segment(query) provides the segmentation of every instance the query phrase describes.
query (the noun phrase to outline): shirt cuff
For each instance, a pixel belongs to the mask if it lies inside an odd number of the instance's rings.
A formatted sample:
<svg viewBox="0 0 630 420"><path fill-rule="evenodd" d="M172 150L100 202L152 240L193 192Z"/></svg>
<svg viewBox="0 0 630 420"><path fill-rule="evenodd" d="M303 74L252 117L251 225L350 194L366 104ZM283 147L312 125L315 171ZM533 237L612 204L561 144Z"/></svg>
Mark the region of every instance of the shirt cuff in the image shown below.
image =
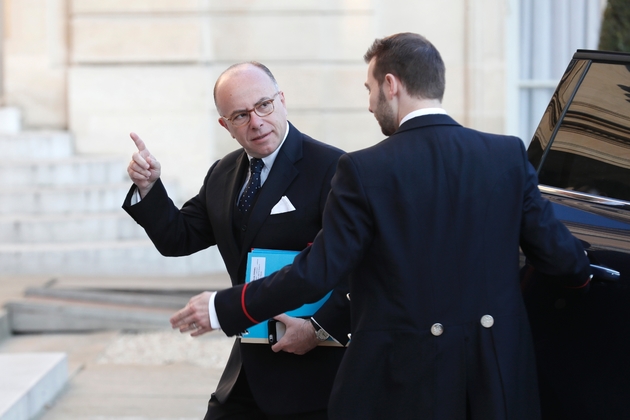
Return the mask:
<svg viewBox="0 0 630 420"><path fill-rule="evenodd" d="M132 196L131 195L130 203L132 206L140 202L141 201L141 197L139 191L137 187L135 187L135 189Z"/></svg>
<svg viewBox="0 0 630 420"><path fill-rule="evenodd" d="M336 338L331 335L315 320L314 317L309 318L322 330L328 335L331 340L340 345L343 347L345 347L344 345L339 342Z"/></svg>
<svg viewBox="0 0 630 420"><path fill-rule="evenodd" d="M208 308L211 328L216 330L221 328L216 311L215 304L214 306L215 297L217 292L213 292L209 300L208 304Z"/></svg>

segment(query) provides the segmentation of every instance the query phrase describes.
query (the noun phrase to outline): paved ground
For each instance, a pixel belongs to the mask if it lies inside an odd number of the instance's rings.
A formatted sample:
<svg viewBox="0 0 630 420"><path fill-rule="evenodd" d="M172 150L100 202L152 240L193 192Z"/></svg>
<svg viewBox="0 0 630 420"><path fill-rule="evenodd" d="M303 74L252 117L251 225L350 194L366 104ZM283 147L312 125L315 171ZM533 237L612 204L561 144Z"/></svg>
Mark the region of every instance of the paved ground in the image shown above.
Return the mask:
<svg viewBox="0 0 630 420"><path fill-rule="evenodd" d="M70 379L66 388L53 404L42 413L39 420L140 420L147 419L178 420L201 419L205 413L206 404L210 394L214 389L227 359L233 340L220 333L211 333L197 339L169 330L160 330L151 332L106 331L102 332L71 334L38 334L14 335L0 343L0 353L25 352L66 352L68 357ZM0 278L0 305L11 299L21 298L24 288L31 286L41 286L51 279L42 277ZM155 288L157 279L110 280L106 279L58 279L69 284L93 284L105 281L110 285L117 282L128 285L132 282L138 287L145 286ZM225 285L225 278L211 281L201 278L188 279L162 279L159 284L168 289L174 284L188 283L191 287L208 283L220 287Z"/></svg>

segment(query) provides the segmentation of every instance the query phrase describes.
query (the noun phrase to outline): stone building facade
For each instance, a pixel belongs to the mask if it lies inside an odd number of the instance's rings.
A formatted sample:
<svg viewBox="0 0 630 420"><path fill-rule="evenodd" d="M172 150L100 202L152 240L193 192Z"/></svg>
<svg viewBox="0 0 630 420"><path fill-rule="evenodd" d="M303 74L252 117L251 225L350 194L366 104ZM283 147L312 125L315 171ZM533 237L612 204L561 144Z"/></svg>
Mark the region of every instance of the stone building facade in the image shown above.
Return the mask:
<svg viewBox="0 0 630 420"><path fill-rule="evenodd" d="M350 151L373 144L383 138L376 122L367 111L366 68L361 56L375 38L403 31L418 32L428 37L441 51L447 67L447 87L444 106L459 122L483 130L505 132L506 115L506 44L509 18L514 1L502 0L474 1L342 0L3 0L2 104L20 109L23 128L70 130L78 153L116 154L127 158L134 150L128 134L131 130L140 134L163 165L164 182L179 186L184 198L196 192L210 163L238 145L218 123L212 97L212 87L219 73L234 62L257 59L272 68L286 96L290 120L312 136Z"/></svg>

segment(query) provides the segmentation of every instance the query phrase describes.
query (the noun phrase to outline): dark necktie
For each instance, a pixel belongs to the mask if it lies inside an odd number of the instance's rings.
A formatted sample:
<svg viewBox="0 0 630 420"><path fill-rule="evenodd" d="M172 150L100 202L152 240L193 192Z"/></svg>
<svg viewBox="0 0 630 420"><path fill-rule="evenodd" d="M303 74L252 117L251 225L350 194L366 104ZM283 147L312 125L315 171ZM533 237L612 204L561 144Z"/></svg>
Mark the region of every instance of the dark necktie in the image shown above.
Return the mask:
<svg viewBox="0 0 630 420"><path fill-rule="evenodd" d="M250 210L256 195L261 186L260 178L262 169L264 166L262 159L256 158L251 158L250 165L251 175L248 183L238 203L238 207L241 212L246 213Z"/></svg>

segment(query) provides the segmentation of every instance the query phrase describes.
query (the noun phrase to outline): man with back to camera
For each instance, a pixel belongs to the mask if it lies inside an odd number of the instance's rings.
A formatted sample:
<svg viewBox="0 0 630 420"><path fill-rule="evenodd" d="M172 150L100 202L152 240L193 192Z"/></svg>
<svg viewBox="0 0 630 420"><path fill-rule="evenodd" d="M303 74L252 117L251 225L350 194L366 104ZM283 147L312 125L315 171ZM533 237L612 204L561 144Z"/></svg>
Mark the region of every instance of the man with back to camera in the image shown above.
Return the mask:
<svg viewBox="0 0 630 420"><path fill-rule="evenodd" d="M430 42L418 34L403 33L376 40L366 53L369 106L387 139L372 147L341 156L324 213L323 227L311 246L297 256L293 264L262 280L217 292L214 301L218 324L230 336L259 320L319 298L349 275L352 304L352 338L335 380L328 409L329 419L515 419L530 420L540 418L533 344L519 285L519 245L536 268L562 287L587 289L590 278L589 262L579 241L554 217L551 204L540 196L535 171L528 161L522 141L516 137L487 134L462 127L441 109L446 74L440 54ZM185 328L191 316L185 309L172 318L174 328Z"/></svg>
<svg viewBox="0 0 630 420"><path fill-rule="evenodd" d="M284 95L268 68L257 62L235 64L221 74L215 85L214 96L220 123L242 147L219 160L210 168L199 193L178 210L169 198L160 180L161 166L136 134L131 135L138 149L127 170L134 183L122 206L146 231L158 250L164 255L175 256L188 255L216 244L226 265L233 285L244 283L247 255L251 248L301 250L308 246L320 229L323 209L341 150L319 142L301 133L288 122ZM326 408L334 376L345 350L350 323L347 285L336 289L319 311L309 320L282 315L276 318L288 326L285 335L275 346L242 343L237 339L216 391L209 402L206 419L327 419ZM197 336L211 330L208 309L210 293L206 292L191 298L186 309L194 318L183 331ZM340 343L338 347L316 346L328 334Z"/></svg>

